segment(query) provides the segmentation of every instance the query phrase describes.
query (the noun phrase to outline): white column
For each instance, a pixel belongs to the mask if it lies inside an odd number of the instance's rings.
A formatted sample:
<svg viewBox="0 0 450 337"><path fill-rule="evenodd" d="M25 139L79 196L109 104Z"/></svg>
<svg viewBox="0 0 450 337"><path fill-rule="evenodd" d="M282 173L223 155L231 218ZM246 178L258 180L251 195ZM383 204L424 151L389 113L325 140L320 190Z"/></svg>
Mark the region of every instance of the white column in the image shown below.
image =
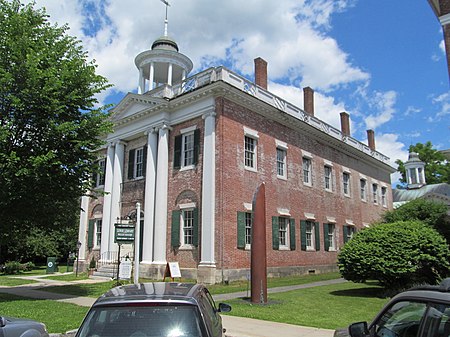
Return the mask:
<svg viewBox="0 0 450 337"><path fill-rule="evenodd" d="M200 265L215 266L215 186L216 188L215 179L215 112L211 112L205 116L205 125L203 165L202 201L202 209L201 226L202 230L201 237L201 260Z"/></svg>
<svg viewBox="0 0 450 337"><path fill-rule="evenodd" d="M157 159L157 169L156 174L157 178L156 187L155 214L154 245L154 257L153 264L166 264L166 249L167 227L167 213L168 205L167 207L168 191L168 142L169 126L163 125L159 130L159 137Z"/></svg>
<svg viewBox="0 0 450 337"><path fill-rule="evenodd" d="M154 231L155 198L156 184L156 170L157 156L158 136L155 130L148 131L147 148L146 177L145 186L144 215L145 213L144 222L143 242L142 253L143 251L142 260L142 264L150 264L153 260L153 253L154 239L153 235Z"/></svg>
<svg viewBox="0 0 450 337"><path fill-rule="evenodd" d="M168 78L167 83L168 85L172 85L172 73L173 67L172 63L169 63L168 68L168 76L167 74Z"/></svg>
<svg viewBox="0 0 450 337"><path fill-rule="evenodd" d="M120 200L121 202L121 187L123 179L124 153L125 142L117 141L115 145L114 168L113 182L112 186L111 207L111 214L109 230L110 230L109 239L109 251L117 251L118 247L116 243L114 243L114 224L121 215L120 211L121 209Z"/></svg>
<svg viewBox="0 0 450 337"><path fill-rule="evenodd" d="M110 143L107 150L105 179L104 190L104 195L102 221L101 245L100 250L101 257L103 259L103 254L109 251L109 247L110 229L114 222L111 223L111 201L113 181L114 169L114 164L115 148L114 144ZM104 258L107 258L106 255Z"/></svg>
<svg viewBox="0 0 450 337"><path fill-rule="evenodd" d="M184 68L182 71L182 80L185 80L186 78L186 71Z"/></svg>
<svg viewBox="0 0 450 337"><path fill-rule="evenodd" d="M145 81L143 67L139 68L139 81L138 94L143 94L145 91Z"/></svg>
<svg viewBox="0 0 450 337"><path fill-rule="evenodd" d="M154 62L152 62L150 63L149 78L149 90L152 90L154 87Z"/></svg>
<svg viewBox="0 0 450 337"><path fill-rule="evenodd" d="M79 232L78 239L81 243L81 247L78 254L78 259L82 261L85 260L86 256L87 241L86 240L86 230L88 222L89 215L89 196L84 195L81 199L81 206L79 226Z"/></svg>

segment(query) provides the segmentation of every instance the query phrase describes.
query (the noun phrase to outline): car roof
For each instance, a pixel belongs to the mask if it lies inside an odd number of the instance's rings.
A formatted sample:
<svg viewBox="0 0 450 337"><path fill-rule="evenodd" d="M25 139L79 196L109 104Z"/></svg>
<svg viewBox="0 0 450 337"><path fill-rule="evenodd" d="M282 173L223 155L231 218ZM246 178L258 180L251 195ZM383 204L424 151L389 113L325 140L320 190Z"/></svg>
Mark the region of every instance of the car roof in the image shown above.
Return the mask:
<svg viewBox="0 0 450 337"><path fill-rule="evenodd" d="M438 285L420 285L410 289L395 296L393 299L405 298L406 297L410 298L423 299L427 299L435 301L442 301L450 303L450 278L446 278Z"/></svg>
<svg viewBox="0 0 450 337"><path fill-rule="evenodd" d="M129 304L147 302L172 302L196 305L199 297L202 291L205 287L199 284L168 282L152 282L148 283L143 283L114 287L97 299L93 306L115 305L122 304Z"/></svg>

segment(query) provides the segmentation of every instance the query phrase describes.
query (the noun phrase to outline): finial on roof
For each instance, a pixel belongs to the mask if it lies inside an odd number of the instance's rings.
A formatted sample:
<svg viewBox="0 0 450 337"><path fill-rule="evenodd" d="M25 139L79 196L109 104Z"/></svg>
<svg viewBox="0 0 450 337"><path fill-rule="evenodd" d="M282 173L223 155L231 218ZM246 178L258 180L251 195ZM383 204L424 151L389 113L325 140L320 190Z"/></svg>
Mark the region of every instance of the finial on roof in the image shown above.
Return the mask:
<svg viewBox="0 0 450 337"><path fill-rule="evenodd" d="M166 11L164 25L164 36L168 37L168 8L170 5L168 1L166 0L159 0L162 2L166 5Z"/></svg>

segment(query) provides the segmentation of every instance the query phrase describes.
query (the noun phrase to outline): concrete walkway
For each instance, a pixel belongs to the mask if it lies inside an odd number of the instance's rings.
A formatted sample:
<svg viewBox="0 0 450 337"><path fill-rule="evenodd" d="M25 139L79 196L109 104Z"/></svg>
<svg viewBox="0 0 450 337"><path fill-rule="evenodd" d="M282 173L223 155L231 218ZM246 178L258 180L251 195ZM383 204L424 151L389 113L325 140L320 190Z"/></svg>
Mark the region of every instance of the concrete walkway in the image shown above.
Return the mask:
<svg viewBox="0 0 450 337"><path fill-rule="evenodd" d="M231 337L279 337L280 335L284 337L332 337L335 330L321 329L301 326L246 318L226 315L222 315L223 325L226 329L226 336ZM40 276L35 276L19 277L36 281L36 283L12 287L0 286L0 293L5 293L29 298L54 300L62 302L72 303L81 306L90 307L96 299L91 297L81 297L65 294L61 294L40 290L40 289L48 286L67 285L67 284L104 282L109 279L92 278L76 281L59 281L48 279L45 274ZM268 288L268 293L276 293L325 285L346 282L342 279L323 281L301 285L297 285L273 288ZM250 294L246 292L231 293L212 296L216 302L239 298L246 297Z"/></svg>

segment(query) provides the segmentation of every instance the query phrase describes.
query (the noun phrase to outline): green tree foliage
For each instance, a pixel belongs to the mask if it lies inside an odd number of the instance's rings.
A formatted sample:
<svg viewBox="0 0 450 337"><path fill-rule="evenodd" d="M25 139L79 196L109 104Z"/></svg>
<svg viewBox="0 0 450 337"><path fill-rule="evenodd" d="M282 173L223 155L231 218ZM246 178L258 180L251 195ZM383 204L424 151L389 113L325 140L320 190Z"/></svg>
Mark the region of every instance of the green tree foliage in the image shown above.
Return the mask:
<svg viewBox="0 0 450 337"><path fill-rule="evenodd" d="M446 205L444 203L440 203L429 200L419 198L411 201L394 210L385 212L382 217L382 223L389 223L401 221L419 220L431 226L446 238L447 242L450 243L450 221L447 215L448 210Z"/></svg>
<svg viewBox="0 0 450 337"><path fill-rule="evenodd" d="M19 231L28 235L32 233L31 228L54 229L62 225L75 227L77 223L68 223L63 220L68 213L72 214L79 197L89 189L90 179L95 168L96 156L94 151L102 144L101 138L111 127L104 107L99 107L95 95L110 86L105 78L96 74L96 65L88 57L77 39L66 34L68 26L51 25L44 10L34 8L34 4L24 5L18 0L0 0L0 194L0 246L4 247L14 244L5 240L3 234Z"/></svg>
<svg viewBox="0 0 450 337"><path fill-rule="evenodd" d="M450 183L450 163L442 153L435 149L433 149L432 143L428 141L424 144L418 143L409 147L409 152L413 152L418 153L419 159L425 163L425 177L427 184ZM403 161L397 159L396 164L398 164L398 171L401 175L400 182L404 184L407 183L405 166Z"/></svg>
<svg viewBox="0 0 450 337"><path fill-rule="evenodd" d="M450 250L443 237L431 227L419 221L405 221L400 222L381 224L376 225L358 232L342 249L338 257L338 262L341 275L348 280L356 282L364 282L368 280L376 280L387 289L403 289L415 284L427 283L434 284L450 274Z"/></svg>

